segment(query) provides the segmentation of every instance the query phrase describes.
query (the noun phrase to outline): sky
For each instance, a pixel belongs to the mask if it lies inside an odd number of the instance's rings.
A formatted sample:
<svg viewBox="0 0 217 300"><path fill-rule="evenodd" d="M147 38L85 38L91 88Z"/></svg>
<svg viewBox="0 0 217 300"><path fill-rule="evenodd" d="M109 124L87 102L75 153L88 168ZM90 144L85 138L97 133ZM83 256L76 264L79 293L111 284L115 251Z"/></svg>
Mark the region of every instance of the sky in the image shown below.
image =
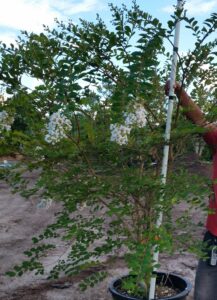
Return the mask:
<svg viewBox="0 0 217 300"><path fill-rule="evenodd" d="M108 3L112 3L119 6L123 3L129 7L131 6L133 0L0 0L0 40L8 44L14 41L20 33L20 30L32 31L38 33L43 30L43 24L50 26L52 28L55 24L54 19L57 18L64 21L70 19L74 22L79 23L79 17L93 22L98 12L103 19L103 20L109 23L110 15ZM160 19L160 21L164 23L169 19L170 15L173 11L173 7L178 2L175 0L137 0L137 2L143 10ZM217 12L217 0L186 0L185 7L188 11L188 15L196 17L200 21L208 17L213 12Z"/></svg>
<svg viewBox="0 0 217 300"><path fill-rule="evenodd" d="M79 23L80 18L90 21L95 21L97 12L109 26L111 17L108 4L112 3L120 7L123 2L129 8L132 4L132 0L0 0L0 40L9 46L11 42L14 43L21 30L26 30L32 32L39 33L43 31L43 24L47 25L52 29L55 25L55 18L61 21L71 20L75 23ZM177 5L177 0L136 0L141 9L156 17L165 25L169 19L174 10L174 5ZM189 17L194 17L200 22L209 17L210 14L217 11L217 0L185 0L185 8L187 9ZM186 53L191 44L193 46L193 39L190 32L186 32L185 28L181 27L180 42L180 53ZM25 85L31 88L40 83L34 78L29 78L24 76Z"/></svg>

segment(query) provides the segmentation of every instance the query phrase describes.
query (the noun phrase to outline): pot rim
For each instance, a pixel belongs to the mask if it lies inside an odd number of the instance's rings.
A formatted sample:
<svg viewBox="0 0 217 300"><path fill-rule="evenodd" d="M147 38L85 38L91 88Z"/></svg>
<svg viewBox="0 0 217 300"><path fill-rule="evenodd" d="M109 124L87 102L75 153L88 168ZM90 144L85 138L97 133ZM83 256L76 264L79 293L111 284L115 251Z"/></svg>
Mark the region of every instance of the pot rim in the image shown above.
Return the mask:
<svg viewBox="0 0 217 300"><path fill-rule="evenodd" d="M157 271L153 273L156 274L160 274L164 275L171 276L178 278L185 282L186 286L186 288L182 291L174 296L164 298L160 298L157 300L175 300L188 295L192 288L192 284L186 279L183 276L177 275L178 274L171 272ZM125 275L112 280L112 281L109 285L109 291L114 294L118 296L123 296L127 299L125 300L140 300L140 299L122 294L117 291L116 290L114 286L115 282L122 279L134 275ZM153 300L155 300L154 298Z"/></svg>

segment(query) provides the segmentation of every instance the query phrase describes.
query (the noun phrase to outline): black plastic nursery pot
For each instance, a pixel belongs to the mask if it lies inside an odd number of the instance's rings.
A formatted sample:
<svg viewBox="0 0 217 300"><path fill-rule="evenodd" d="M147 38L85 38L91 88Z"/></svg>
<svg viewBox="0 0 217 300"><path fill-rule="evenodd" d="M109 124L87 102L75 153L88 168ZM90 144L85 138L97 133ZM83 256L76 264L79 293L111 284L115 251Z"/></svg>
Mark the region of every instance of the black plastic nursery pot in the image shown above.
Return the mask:
<svg viewBox="0 0 217 300"><path fill-rule="evenodd" d="M157 276L156 280L157 284L163 281L165 286L172 287L180 291L175 296L160 298L156 298L152 300L186 300L187 296L191 290L192 286L189 281L182 277L178 275L172 273L156 272ZM110 283L109 290L110 291L114 300L149 300L145 298L136 298L132 296L123 295L122 293L117 290L117 287L120 286L122 279L127 277L129 276L124 276L124 277L117 279Z"/></svg>

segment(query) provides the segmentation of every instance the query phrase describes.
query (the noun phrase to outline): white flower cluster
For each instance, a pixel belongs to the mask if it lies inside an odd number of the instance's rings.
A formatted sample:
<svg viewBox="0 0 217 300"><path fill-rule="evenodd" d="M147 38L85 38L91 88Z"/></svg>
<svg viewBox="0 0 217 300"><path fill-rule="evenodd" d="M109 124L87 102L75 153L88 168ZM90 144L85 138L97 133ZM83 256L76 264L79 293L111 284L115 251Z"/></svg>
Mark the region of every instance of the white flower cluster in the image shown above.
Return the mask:
<svg viewBox="0 0 217 300"><path fill-rule="evenodd" d="M124 113L124 117L125 121L124 125L118 124L111 124L110 126L111 136L110 140L120 145L124 145L128 143L128 135L130 134L132 127L136 126L137 127L142 128L146 126L147 122L147 113L143 106L141 104L137 103L133 105L133 107L132 111L128 113L126 112Z"/></svg>
<svg viewBox="0 0 217 300"><path fill-rule="evenodd" d="M70 131L72 127L71 122L67 117L63 115L61 111L59 110L58 112L54 113L50 116L49 122L47 126L47 130L48 132L45 137L45 141L53 145L57 143L62 139L67 137L66 133Z"/></svg>
<svg viewBox="0 0 217 300"><path fill-rule="evenodd" d="M0 132L6 130L6 131L10 131L11 130L11 126L14 121L14 118L10 116L9 115L6 111L1 111L0 114Z"/></svg>
<svg viewBox="0 0 217 300"><path fill-rule="evenodd" d="M142 128L146 126L147 122L147 113L143 106L140 104L138 103L133 106L133 112L128 113L124 113L125 121L125 125L130 126L136 126L140 128Z"/></svg>
<svg viewBox="0 0 217 300"><path fill-rule="evenodd" d="M111 136L110 140L115 142L119 144L119 145L123 145L128 143L128 134L130 134L131 128L123 125L117 124L111 124L110 127L111 132Z"/></svg>

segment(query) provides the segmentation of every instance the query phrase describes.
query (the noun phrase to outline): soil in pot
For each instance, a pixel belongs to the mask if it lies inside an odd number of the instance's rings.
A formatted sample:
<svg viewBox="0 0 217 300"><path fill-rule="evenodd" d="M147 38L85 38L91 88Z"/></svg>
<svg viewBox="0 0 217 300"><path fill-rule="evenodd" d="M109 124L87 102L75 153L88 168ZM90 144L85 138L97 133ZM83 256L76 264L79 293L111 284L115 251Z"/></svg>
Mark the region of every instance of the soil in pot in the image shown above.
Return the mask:
<svg viewBox="0 0 217 300"><path fill-rule="evenodd" d="M171 297L176 295L180 293L182 291L176 288L165 286L157 285L156 288L155 295L155 299L159 299Z"/></svg>
<svg viewBox="0 0 217 300"><path fill-rule="evenodd" d="M179 289L177 289L170 287L157 285L156 288L155 295L155 299L161 299L170 297L175 296L181 292ZM118 287L116 288L119 293L126 296L136 298L136 296L139 300L142 299L147 299L143 297L144 298L139 297L127 292L123 289L122 288L120 284L120 286L116 286Z"/></svg>
<svg viewBox="0 0 217 300"><path fill-rule="evenodd" d="M168 274L160 272L157 272L157 277L156 294L154 300L185 300L187 296L191 289L191 284L183 278L177 275L173 274ZM109 288L109 289L112 294L114 300L146 300L148 299L144 296L137 296L130 293L123 289L122 283L122 279L130 278L128 277L130 276L126 276L121 279L116 279L118 280L113 281Z"/></svg>

